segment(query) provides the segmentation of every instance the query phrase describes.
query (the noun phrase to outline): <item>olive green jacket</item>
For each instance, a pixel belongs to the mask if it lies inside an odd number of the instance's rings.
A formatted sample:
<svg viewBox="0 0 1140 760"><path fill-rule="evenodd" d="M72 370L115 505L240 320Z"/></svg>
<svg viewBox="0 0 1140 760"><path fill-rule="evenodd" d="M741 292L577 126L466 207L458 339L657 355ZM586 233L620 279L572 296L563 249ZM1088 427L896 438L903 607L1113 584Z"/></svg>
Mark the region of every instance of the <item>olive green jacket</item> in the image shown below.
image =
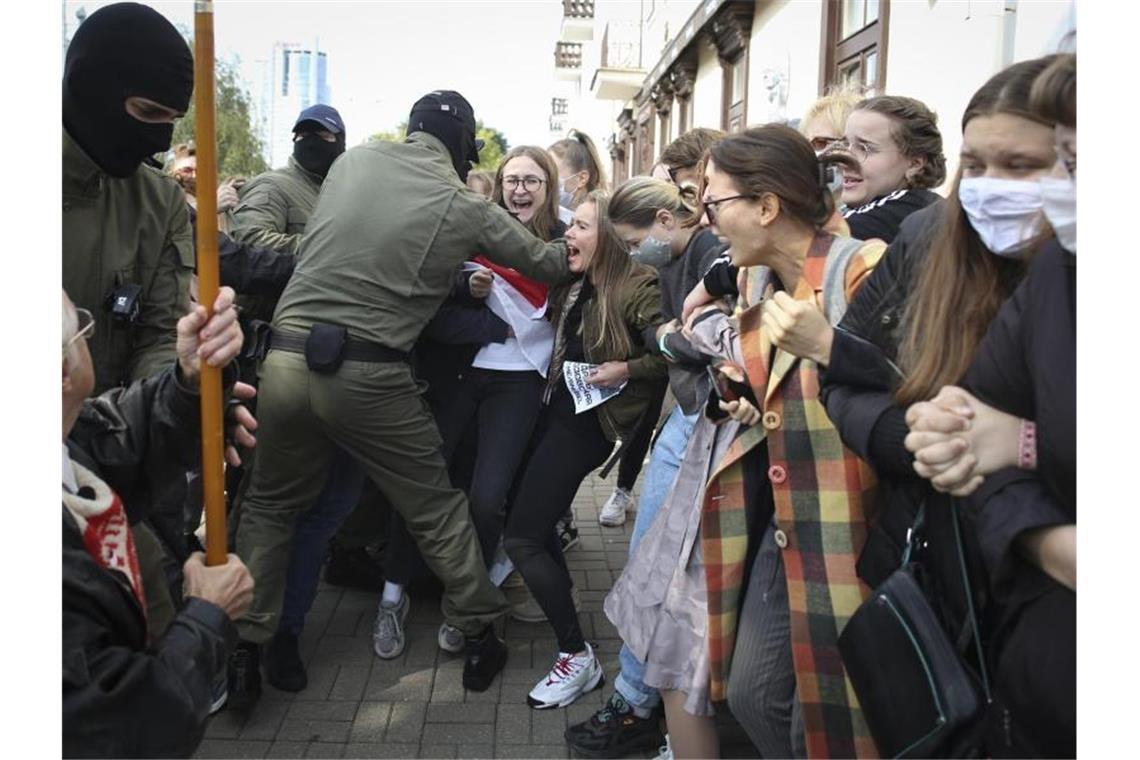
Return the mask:
<svg viewBox="0 0 1140 760"><path fill-rule="evenodd" d="M619 394L598 407L599 418L603 431L611 442L619 439L626 440L633 434L657 389L667 381L667 362L660 354L655 338L656 328L667 320L662 311L658 272L650 267L635 264L632 273L623 283L620 302L623 310L623 317L633 346L627 356L611 355L596 347L602 331L601 305L598 292L582 308L582 338L587 361L592 364L602 364L609 361L627 361L630 380ZM565 291L551 294L551 316L559 343L566 339L562 332ZM552 382L564 382L560 373L550 372Z"/></svg>
<svg viewBox="0 0 1140 760"><path fill-rule="evenodd" d="M195 264L186 202L182 191L173 179L144 164L130 177L118 178L105 174L64 130L62 169L62 285L77 306L91 310L96 322L95 333L89 342L96 378L95 394L133 380L151 376L169 367L175 359L176 323L189 310L189 287ZM141 310L134 326L113 320L105 305L108 294L117 286L126 284L141 285Z"/></svg>
<svg viewBox="0 0 1140 760"><path fill-rule="evenodd" d="M238 203L232 214L232 237L239 242L289 253L296 254L321 189L322 179L298 165L293 157L289 157L287 166L258 175L241 188Z"/></svg>
<svg viewBox="0 0 1140 760"><path fill-rule="evenodd" d="M303 333L315 322L346 326L351 337L408 352L453 287L454 278L463 262L478 253L542 282L557 284L569 278L565 244L561 239L547 244L532 235L503 209L468 188L459 180L443 142L419 131L402 143L375 141L347 150L334 164L324 184L300 248L296 268L279 301L274 318L275 327Z"/></svg>

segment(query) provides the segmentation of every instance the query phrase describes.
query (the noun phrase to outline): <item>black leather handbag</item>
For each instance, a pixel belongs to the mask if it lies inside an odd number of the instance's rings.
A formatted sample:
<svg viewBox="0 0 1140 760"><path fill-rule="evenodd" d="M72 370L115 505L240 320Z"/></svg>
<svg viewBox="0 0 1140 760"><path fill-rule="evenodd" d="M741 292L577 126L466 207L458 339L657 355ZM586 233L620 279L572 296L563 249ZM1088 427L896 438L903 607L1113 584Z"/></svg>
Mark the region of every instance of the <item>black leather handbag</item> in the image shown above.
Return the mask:
<svg viewBox="0 0 1140 760"><path fill-rule="evenodd" d="M908 534L900 568L890 575L853 614L837 641L841 656L873 739L882 757L967 757L979 754L986 708L991 700L957 514L951 515L966 592L970 630L964 646L974 641L979 666L976 672L947 633L918 580L920 569L912 560L925 523L925 507L923 503Z"/></svg>

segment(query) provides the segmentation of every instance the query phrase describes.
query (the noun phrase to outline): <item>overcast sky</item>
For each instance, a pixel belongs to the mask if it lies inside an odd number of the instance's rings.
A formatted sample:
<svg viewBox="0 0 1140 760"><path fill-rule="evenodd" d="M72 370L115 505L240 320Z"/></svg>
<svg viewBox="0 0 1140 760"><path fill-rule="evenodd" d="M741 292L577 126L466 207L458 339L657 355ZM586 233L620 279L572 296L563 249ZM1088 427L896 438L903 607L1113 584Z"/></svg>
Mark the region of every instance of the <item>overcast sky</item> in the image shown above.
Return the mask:
<svg viewBox="0 0 1140 760"><path fill-rule="evenodd" d="M374 132L390 129L405 118L413 101L432 89L455 89L464 94L474 107L477 118L503 132L512 145L532 143L545 146L551 141L548 126L553 85L553 51L562 15L562 4L556 0L445 1L441 0L322 0L215 0L215 49L218 58L237 56L253 97L257 91L255 60L269 58L275 42L318 43L328 55L332 104L339 110L346 123L350 145L358 143ZM175 22L193 30L193 0L161 1L146 2ZM108 1L66 0L65 9L69 32L75 23L75 11L82 6L89 14Z"/></svg>

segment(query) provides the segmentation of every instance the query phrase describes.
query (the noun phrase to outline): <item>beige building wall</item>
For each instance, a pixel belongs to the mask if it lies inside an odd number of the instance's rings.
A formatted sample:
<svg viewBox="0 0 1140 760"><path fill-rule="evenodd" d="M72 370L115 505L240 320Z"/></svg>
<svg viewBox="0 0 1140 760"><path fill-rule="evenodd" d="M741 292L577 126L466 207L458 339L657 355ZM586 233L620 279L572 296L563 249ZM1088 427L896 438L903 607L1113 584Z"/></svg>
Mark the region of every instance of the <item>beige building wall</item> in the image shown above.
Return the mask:
<svg viewBox="0 0 1140 760"><path fill-rule="evenodd" d="M1006 14L1003 0L972 0L968 3L942 1L932 4L925 2L891 2L887 50L886 94L909 95L923 101L938 114L950 179L956 171L961 143L961 117L971 96L987 79L1010 63L1043 55L1053 32L1064 20L1069 10L1069 0L1023 0L1017 4L1013 30L1015 43L1012 47L1005 43Z"/></svg>
<svg viewBox="0 0 1140 760"><path fill-rule="evenodd" d="M761 124L780 119L800 118L817 96L819 77L822 12L821 0L777 0L769 3L758 3L753 20L750 48L747 119L748 125ZM775 74L783 77L787 97L786 106L781 109L778 95L773 103L769 87Z"/></svg>
<svg viewBox="0 0 1140 760"><path fill-rule="evenodd" d="M723 72L714 46L698 40L698 67L693 96L693 127L721 128L722 91L723 87Z"/></svg>

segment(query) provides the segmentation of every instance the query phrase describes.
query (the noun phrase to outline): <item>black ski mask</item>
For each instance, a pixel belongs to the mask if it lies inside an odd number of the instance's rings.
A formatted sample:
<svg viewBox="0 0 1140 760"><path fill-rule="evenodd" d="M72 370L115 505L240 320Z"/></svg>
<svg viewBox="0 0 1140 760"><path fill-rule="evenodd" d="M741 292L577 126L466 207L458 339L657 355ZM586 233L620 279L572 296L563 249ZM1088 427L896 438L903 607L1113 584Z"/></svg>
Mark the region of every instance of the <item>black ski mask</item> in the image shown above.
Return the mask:
<svg viewBox="0 0 1140 760"><path fill-rule="evenodd" d="M423 131L441 140L448 149L454 167L461 181L465 182L472 163L478 163L482 141L476 139L476 124L472 107L462 95L454 91L435 91L423 97L414 104L409 117L407 131L409 135L415 132Z"/></svg>
<svg viewBox="0 0 1140 760"><path fill-rule="evenodd" d="M169 150L174 125L142 122L126 112L124 102L129 96L140 96L180 112L187 111L193 87L193 60L188 46L174 26L155 10L137 3L119 3L96 10L80 25L67 50L64 73L62 110L64 127L86 153L107 173L116 177L129 177L148 156Z"/></svg>
<svg viewBox="0 0 1140 760"><path fill-rule="evenodd" d="M293 143L293 155L298 164L306 170L324 179L333 163L346 149L345 136L343 132L335 135L335 142L328 142L314 132L305 130L303 125L299 131L300 138ZM305 122L311 125L315 123Z"/></svg>

